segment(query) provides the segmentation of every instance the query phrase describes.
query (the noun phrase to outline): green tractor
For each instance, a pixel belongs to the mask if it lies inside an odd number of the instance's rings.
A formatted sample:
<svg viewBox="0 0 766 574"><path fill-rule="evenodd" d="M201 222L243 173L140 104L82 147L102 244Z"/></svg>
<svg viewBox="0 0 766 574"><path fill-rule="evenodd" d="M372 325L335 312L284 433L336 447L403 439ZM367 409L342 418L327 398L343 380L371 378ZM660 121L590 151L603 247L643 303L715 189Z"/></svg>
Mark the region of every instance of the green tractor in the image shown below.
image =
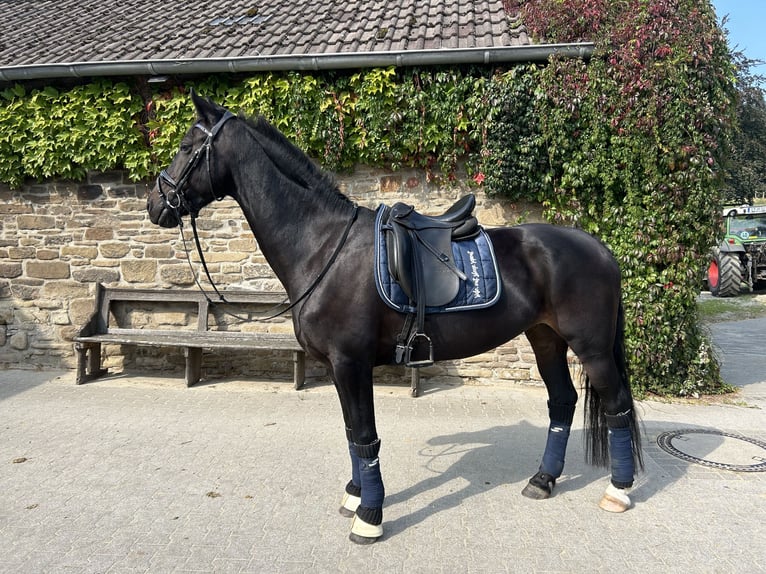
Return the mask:
<svg viewBox="0 0 766 574"><path fill-rule="evenodd" d="M736 296L744 290L752 291L761 282L766 282L766 206L745 206L725 208L723 213L726 227L726 234L721 244L712 251L707 271L707 282L712 296L725 297Z"/></svg>

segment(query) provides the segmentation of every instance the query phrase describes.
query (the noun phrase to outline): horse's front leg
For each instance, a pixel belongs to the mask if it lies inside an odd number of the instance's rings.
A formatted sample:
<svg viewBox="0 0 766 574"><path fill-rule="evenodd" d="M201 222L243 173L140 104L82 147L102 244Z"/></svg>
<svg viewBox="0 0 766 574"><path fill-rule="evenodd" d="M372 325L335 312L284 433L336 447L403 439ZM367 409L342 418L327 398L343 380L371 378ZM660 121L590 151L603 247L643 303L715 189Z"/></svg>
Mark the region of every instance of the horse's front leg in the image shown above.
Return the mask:
<svg viewBox="0 0 766 574"><path fill-rule="evenodd" d="M333 364L334 379L344 415L352 469L351 478L345 489L340 511L345 516L353 516L350 538L354 543L369 544L374 542L383 535L382 520L382 509L385 493L379 461L380 440L376 432L372 384L372 366L360 367L351 363Z"/></svg>
<svg viewBox="0 0 766 574"><path fill-rule="evenodd" d="M361 483L360 466L350 427L346 426L346 433L351 461L351 479L347 484L342 499L339 511L342 516L352 519L361 503Z"/></svg>

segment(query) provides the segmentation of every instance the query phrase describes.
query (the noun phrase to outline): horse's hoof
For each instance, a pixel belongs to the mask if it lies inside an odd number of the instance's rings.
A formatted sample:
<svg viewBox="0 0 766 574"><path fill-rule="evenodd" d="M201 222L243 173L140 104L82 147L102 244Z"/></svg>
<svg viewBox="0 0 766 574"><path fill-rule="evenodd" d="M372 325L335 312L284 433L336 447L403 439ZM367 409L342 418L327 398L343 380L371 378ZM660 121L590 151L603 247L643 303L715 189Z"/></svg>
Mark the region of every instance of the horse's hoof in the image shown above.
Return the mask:
<svg viewBox="0 0 766 574"><path fill-rule="evenodd" d="M341 505L339 509L339 513L343 516L347 518L353 518L355 515L357 509L361 503L361 498L357 496L346 493L344 493Z"/></svg>
<svg viewBox="0 0 766 574"><path fill-rule="evenodd" d="M538 486L533 484L529 482L522 491L522 495L528 498L536 500L543 500L549 498L551 494L551 492Z"/></svg>
<svg viewBox="0 0 766 574"><path fill-rule="evenodd" d="M542 500L547 499L551 496L555 482L555 478L548 474L539 472L531 478L528 483L522 491L522 495L528 498L536 500Z"/></svg>
<svg viewBox="0 0 766 574"><path fill-rule="evenodd" d="M378 538L376 537L365 537L355 534L352 532L349 536L349 540L354 543L358 545L370 545L376 542Z"/></svg>
<svg viewBox="0 0 766 574"><path fill-rule="evenodd" d="M364 545L372 544L383 535L383 529L382 525L373 525L364 521L355 515L352 524L351 532L348 539L357 544Z"/></svg>
<svg viewBox="0 0 766 574"><path fill-rule="evenodd" d="M632 502L627 493L629 489L619 489L610 484L609 484L599 504L600 508L606 511L614 513L621 513L631 508Z"/></svg>

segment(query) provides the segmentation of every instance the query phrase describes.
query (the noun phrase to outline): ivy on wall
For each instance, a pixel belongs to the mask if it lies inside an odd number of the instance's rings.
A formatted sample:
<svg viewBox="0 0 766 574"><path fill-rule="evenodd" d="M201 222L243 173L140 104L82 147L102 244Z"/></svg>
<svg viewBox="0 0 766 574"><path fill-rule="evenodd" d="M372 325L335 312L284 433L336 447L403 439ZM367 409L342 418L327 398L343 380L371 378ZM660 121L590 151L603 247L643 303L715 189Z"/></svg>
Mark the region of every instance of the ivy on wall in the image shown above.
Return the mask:
<svg viewBox="0 0 766 574"><path fill-rule="evenodd" d="M550 220L579 226L603 239L615 254L623 271L627 343L634 386L644 391L690 395L722 389L718 367L698 322L695 302L701 284L703 262L715 241L722 198L721 181L734 119L735 95L731 57L709 2L696 0L531 0L520 3L526 24L535 36L556 42L574 41L586 37L596 41L596 50L591 62L554 59L545 68L524 68L492 85L503 104L490 136L489 189L510 199L531 194L546 206ZM519 114L519 101L538 118L517 135L510 124Z"/></svg>
<svg viewBox="0 0 766 574"><path fill-rule="evenodd" d="M188 92L190 87L232 110L265 117L306 152L319 159L328 170L344 170L358 163L373 165L410 166L450 174L459 160L475 147L485 128L482 93L492 71L475 69L433 70L384 68L349 74L336 73L306 74L294 72L260 74L245 78L215 76L147 93L146 86L101 80L62 92L52 87L27 92L21 85L0 92L0 129L10 137L0 139L0 181L16 187L25 180L55 177L82 179L89 170L124 168L134 181L155 175L173 156L194 115Z"/></svg>
<svg viewBox="0 0 766 574"><path fill-rule="evenodd" d="M262 115L330 170L344 170L355 164L422 167L432 173L452 174L459 158L466 158L469 171L492 194L514 200L537 200L553 222L579 226L601 238L614 252L623 270L627 338L634 388L639 392L685 395L723 390L718 368L696 318L695 301L701 280L702 261L715 238L720 200L720 176L734 117L733 71L726 43L707 0L507 0L521 10L527 29L541 41L565 42L589 39L596 42L596 53L590 62L553 58L546 66L524 65L505 70L473 69L374 69L351 73L264 73L243 78L220 75L165 88L101 80L65 91L51 88L28 91L18 85L0 93L0 181L17 187L27 178L81 178L90 170L125 169L134 181L153 176L170 161L194 115L188 93L190 87L233 110Z"/></svg>
<svg viewBox="0 0 766 574"><path fill-rule="evenodd" d="M104 170L113 168L118 164L125 167L137 178L150 172L150 154L145 146L136 120L143 106L127 84L120 82L116 83L104 80L63 91L50 87L28 93L20 85L0 92L0 129L3 135L0 139L0 180L13 186L21 184L25 178L42 179L57 177L82 180L88 170Z"/></svg>

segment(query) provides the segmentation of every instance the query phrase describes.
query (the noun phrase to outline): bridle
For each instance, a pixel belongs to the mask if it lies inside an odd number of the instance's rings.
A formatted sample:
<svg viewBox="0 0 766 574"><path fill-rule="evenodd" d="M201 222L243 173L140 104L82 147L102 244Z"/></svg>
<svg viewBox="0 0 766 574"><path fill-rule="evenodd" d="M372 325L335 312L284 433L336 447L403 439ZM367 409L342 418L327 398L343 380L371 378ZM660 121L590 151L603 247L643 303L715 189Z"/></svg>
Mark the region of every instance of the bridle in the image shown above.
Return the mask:
<svg viewBox="0 0 766 574"><path fill-rule="evenodd" d="M157 179L158 190L166 205L176 217L188 263L197 286L210 303L214 304L200 284L194 272L183 232L183 220L178 208L183 207L189 214L194 237L199 257L208 280L216 294L222 303L229 303L218 289L209 272L198 235L196 221L198 210L193 210L186 198L185 189L191 174L204 154L206 163L209 189L211 194L216 201L222 201L225 197L216 195L212 179L210 160L212 145L216 136L227 121L237 116L227 110L210 131L198 121L193 127L201 130L206 136L201 146L194 151L176 180L163 168ZM358 214L358 206L354 205L353 211L340 240L334 252L323 269L303 294L278 313L257 320L269 320L288 312L311 294L336 260L347 239ZM247 320L231 313L226 313L240 320ZM163 188L163 184L169 188L167 194ZM274 309L283 306L284 302L275 306Z"/></svg>
<svg viewBox="0 0 766 574"><path fill-rule="evenodd" d="M206 136L201 146L194 151L176 180L164 168L160 173L157 179L158 190L166 205L174 215L177 221L189 265L196 284L202 293L208 298L208 302L212 303L199 282L192 266L183 230L183 219L179 210L182 206L189 214L195 242L202 265L209 282L221 301L226 302L224 297L217 288L209 272L200 242L196 224L198 210L193 210L185 195L185 189L191 174L204 154L207 171L208 183L211 195L218 201L224 200L224 195L216 195L212 180L210 161L212 145L215 138L225 123L236 116L228 110L209 131L201 122L195 123L194 128L202 131ZM163 188L163 182L169 189L167 194Z"/></svg>
<svg viewBox="0 0 766 574"><path fill-rule="evenodd" d="M184 190L191 174L204 154L206 163L209 187L212 195L216 201L220 201L225 197L216 195L212 181L210 158L213 141L225 123L230 119L236 117L232 112L226 111L219 121L209 130L199 122L195 124L194 128L199 129L205 133L206 137L201 146L194 151L176 180L164 168L160 173L157 179L158 189L166 204L173 212L180 223L181 217L177 210L183 206L190 214L193 220L198 212L193 211L185 196ZM163 182L169 189L167 194L163 188Z"/></svg>

